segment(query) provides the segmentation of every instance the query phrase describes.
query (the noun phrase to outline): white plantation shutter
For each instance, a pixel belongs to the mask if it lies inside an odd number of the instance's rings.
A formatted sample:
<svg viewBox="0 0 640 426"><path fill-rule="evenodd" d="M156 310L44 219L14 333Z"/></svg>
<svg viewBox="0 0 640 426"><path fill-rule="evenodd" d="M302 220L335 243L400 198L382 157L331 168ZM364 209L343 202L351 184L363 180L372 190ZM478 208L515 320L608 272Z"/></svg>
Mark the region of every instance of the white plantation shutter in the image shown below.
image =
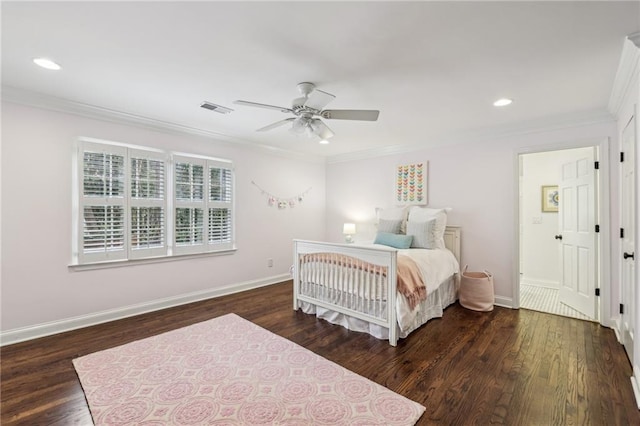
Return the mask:
<svg viewBox="0 0 640 426"><path fill-rule="evenodd" d="M166 212L167 205L166 188L166 179L167 173L166 168L167 158L165 154L156 152L130 149L129 154L130 197L129 201L130 211L130 232L129 236L130 248L129 258L138 258L167 255L167 242L166 237L167 233Z"/></svg>
<svg viewBox="0 0 640 426"><path fill-rule="evenodd" d="M232 248L233 244L232 200L233 188L232 170L230 164L222 164L211 161L209 164L209 184L208 229L208 243L218 249Z"/></svg>
<svg viewBox="0 0 640 426"><path fill-rule="evenodd" d="M122 206L96 205L85 205L83 209L84 229L83 235L84 249L84 254L95 254L101 257L104 255L105 259L121 258L119 252L124 250L124 243L125 221L124 209Z"/></svg>
<svg viewBox="0 0 640 426"><path fill-rule="evenodd" d="M205 174L206 160L179 156L174 156L173 160L174 166L174 176L175 186L174 197L175 215L174 250L175 254L205 252L205 223L203 219L205 208Z"/></svg>
<svg viewBox="0 0 640 426"><path fill-rule="evenodd" d="M79 256L81 262L89 262L125 259L127 257L125 236L127 231L125 211L126 201L125 171L126 167L126 148L98 144L86 143L82 145L79 155L81 162L80 218L80 245Z"/></svg>
<svg viewBox="0 0 640 426"><path fill-rule="evenodd" d="M232 226L230 209L220 208L209 208L209 228L208 232L209 240L209 244L225 245L232 242Z"/></svg>

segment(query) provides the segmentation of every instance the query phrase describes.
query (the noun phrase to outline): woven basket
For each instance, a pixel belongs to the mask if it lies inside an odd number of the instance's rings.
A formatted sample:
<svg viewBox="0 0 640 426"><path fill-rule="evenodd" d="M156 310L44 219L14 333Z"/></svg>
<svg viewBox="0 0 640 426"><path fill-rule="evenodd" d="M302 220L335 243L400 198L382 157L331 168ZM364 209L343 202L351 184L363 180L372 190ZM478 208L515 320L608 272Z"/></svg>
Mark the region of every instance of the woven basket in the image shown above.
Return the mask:
<svg viewBox="0 0 640 426"><path fill-rule="evenodd" d="M459 301L462 306L468 309L485 312L493 310L495 297L494 292L493 277L491 273L485 270L481 272L467 272L468 265L467 264L462 272L459 293Z"/></svg>

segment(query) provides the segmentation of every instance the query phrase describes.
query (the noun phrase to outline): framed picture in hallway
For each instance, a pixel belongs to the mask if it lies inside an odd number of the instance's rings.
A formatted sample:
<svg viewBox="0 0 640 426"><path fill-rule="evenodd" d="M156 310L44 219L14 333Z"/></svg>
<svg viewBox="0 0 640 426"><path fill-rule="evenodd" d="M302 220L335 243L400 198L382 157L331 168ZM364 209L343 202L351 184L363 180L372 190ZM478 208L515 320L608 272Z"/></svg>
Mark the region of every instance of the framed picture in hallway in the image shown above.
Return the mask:
<svg viewBox="0 0 640 426"><path fill-rule="evenodd" d="M546 185L542 187L542 212L558 212L559 200L559 194L557 185Z"/></svg>

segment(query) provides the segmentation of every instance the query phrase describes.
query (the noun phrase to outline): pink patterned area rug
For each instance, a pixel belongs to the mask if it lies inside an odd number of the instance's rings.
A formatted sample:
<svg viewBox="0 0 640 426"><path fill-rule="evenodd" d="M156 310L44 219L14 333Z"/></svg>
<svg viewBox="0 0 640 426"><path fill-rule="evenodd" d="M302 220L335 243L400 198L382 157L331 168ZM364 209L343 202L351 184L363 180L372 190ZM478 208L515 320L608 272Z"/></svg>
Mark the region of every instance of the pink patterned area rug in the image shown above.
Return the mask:
<svg viewBox="0 0 640 426"><path fill-rule="evenodd" d="M423 406L317 355L234 314L229 314L211 320L78 358L73 361L96 425L282 425L413 425L425 410Z"/></svg>

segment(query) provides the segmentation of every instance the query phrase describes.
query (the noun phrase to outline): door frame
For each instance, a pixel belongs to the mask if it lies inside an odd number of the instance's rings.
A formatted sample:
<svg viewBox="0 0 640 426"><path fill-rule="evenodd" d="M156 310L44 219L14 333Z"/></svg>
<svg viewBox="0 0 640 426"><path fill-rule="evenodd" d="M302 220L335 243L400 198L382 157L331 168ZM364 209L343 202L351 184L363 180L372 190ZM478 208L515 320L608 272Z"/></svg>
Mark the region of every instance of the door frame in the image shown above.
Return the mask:
<svg viewBox="0 0 640 426"><path fill-rule="evenodd" d="M596 211L600 228L598 243L598 270L597 283L600 290L600 300L598 311L599 323L608 327L613 327L615 322L611 320L610 244L610 204L609 200L610 184L609 149L610 145L610 139L607 137L558 142L537 146L519 147L514 150L513 162L514 168L514 182L519 182L521 170L520 155L576 148L597 147L597 160L599 164L599 169L596 180L596 192L597 202ZM515 183L514 188L514 222L513 226L515 238L512 249L515 254L512 275L512 308L520 309L520 185Z"/></svg>
<svg viewBox="0 0 640 426"><path fill-rule="evenodd" d="M626 123L620 130L617 150L622 153L623 149L624 132L634 120L634 138L632 142L634 145L634 156L630 158L634 163L635 186L633 199L634 207L634 216L632 220L634 223L634 243L635 251L637 252L638 243L637 239L638 231L638 160L638 148L637 143L639 139L638 128L637 104L632 109L632 114L627 118ZM637 331L639 312L638 313L639 306L637 302L640 289L636 288L634 294L635 300L628 302L625 292L626 288L622 284L624 263L623 254L625 250L624 244L624 240L621 238L617 248L618 262L618 273L620 286L619 293L619 300L620 304L634 303L633 312L635 317L631 319L634 335ZM626 340L623 317L621 313L615 321L616 324L614 328L619 342L626 348ZM620 164L619 171L619 191L618 208L620 227L623 227L622 219L623 213L623 198L622 189L624 167ZM635 341L636 339L635 334L632 343L632 356L626 351L633 365L633 358L637 358L636 352L638 344ZM637 282L638 274L638 263L634 258L635 266L634 282ZM627 154L625 154L625 161L627 161ZM632 377L632 382L635 375L635 371ZM638 404L640 410L640 398Z"/></svg>

